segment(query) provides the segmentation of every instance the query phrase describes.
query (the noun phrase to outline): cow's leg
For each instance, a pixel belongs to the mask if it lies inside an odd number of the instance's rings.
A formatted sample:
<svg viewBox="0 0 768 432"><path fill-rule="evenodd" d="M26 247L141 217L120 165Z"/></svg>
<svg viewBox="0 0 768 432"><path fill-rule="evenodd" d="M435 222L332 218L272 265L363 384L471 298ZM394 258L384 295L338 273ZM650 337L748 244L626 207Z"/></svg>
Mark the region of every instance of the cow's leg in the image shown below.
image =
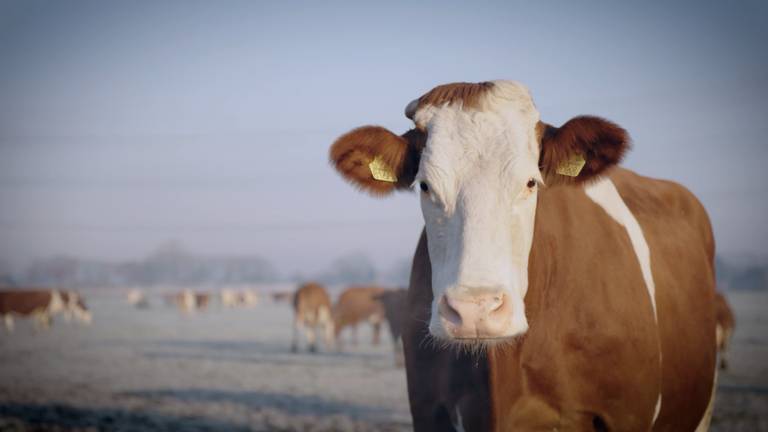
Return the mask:
<svg viewBox="0 0 768 432"><path fill-rule="evenodd" d="M378 346L380 343L381 323L380 319L376 321L372 322L373 330L373 335L372 344Z"/></svg>
<svg viewBox="0 0 768 432"><path fill-rule="evenodd" d="M332 318L330 312L327 308L322 308L319 313L320 319L324 329L324 333L326 349L330 350L334 343L334 327Z"/></svg>
<svg viewBox="0 0 768 432"><path fill-rule="evenodd" d="M294 353L298 352L299 335L303 329L303 321L299 315L297 314L294 320L293 327L292 338L291 351Z"/></svg>
<svg viewBox="0 0 768 432"><path fill-rule="evenodd" d="M52 321L51 315L45 312L40 313L36 313L34 318L36 325L39 330L44 330L49 329Z"/></svg>
<svg viewBox="0 0 768 432"><path fill-rule="evenodd" d="M353 325L351 329L352 335L352 345L357 346L358 344L358 327L357 325Z"/></svg>
<svg viewBox="0 0 768 432"><path fill-rule="evenodd" d="M6 314L8 315L4 315L4 322L6 330L8 333L12 333L14 329L14 323L13 316L10 314Z"/></svg>
<svg viewBox="0 0 768 432"><path fill-rule="evenodd" d="M393 340L393 344L395 360L395 365L398 369L404 367L404 356L402 342L401 338L398 337Z"/></svg>
<svg viewBox="0 0 768 432"><path fill-rule="evenodd" d="M316 324L314 324L305 326L306 336L308 343L309 352L313 353L317 352L316 339Z"/></svg>
<svg viewBox="0 0 768 432"><path fill-rule="evenodd" d="M731 334L731 331L724 331L722 343L720 353L720 368L724 370L728 369L728 351Z"/></svg>

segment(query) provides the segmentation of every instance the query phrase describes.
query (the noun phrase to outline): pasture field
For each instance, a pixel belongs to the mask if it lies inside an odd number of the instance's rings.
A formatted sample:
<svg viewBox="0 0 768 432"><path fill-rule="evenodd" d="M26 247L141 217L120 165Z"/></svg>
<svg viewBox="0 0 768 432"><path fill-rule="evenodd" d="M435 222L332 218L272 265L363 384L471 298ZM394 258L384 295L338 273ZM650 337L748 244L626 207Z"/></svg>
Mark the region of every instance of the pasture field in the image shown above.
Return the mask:
<svg viewBox="0 0 768 432"><path fill-rule="evenodd" d="M386 335L381 346L370 346L370 330L361 327L357 347L347 342L344 353L327 352L294 354L290 353L291 313L288 304L261 303L255 309L223 309L214 304L209 310L189 317L165 306L155 297L151 309L135 310L117 296L101 295L87 298L94 315L94 324L89 327L57 320L49 331L35 333L29 323L19 322L13 335L0 334L0 431L156 431L410 431L410 421L404 370L395 368L389 339ZM728 297L736 312L737 324L730 355L730 370L719 375L719 389L712 431L768 431L768 293L730 293Z"/></svg>

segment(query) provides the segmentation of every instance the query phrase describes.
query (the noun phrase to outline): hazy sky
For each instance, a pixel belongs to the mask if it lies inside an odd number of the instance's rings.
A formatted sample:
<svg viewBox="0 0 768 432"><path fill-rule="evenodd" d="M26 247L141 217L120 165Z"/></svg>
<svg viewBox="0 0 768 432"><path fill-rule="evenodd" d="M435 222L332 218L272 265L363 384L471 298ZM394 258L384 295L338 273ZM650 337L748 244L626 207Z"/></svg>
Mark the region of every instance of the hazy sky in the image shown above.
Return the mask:
<svg viewBox="0 0 768 432"><path fill-rule="evenodd" d="M381 2L380 6L355 2L112 2L0 0L0 260L17 267L40 255L65 254L108 260L141 258L164 241L176 239L195 252L222 254L262 254L285 273L318 271L342 253L365 251L383 267L412 254L422 222L415 193L377 201L352 190L327 164L327 149L334 138L354 127L373 122L401 132L410 127L402 109L411 100L440 83L505 78L522 81L530 88L544 120L557 126L576 114L604 115L628 129L636 144L625 165L642 173L681 181L698 195L711 214L720 251L764 255L768 241L768 107L768 9L763 2L617 2Z"/></svg>

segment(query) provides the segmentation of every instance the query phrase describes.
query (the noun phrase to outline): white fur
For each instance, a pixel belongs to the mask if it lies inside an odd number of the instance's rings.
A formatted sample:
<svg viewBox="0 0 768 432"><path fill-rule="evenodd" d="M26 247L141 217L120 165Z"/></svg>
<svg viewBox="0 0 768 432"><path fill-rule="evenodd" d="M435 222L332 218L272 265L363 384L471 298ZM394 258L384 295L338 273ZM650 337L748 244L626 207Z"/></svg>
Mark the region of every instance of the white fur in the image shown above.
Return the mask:
<svg viewBox="0 0 768 432"><path fill-rule="evenodd" d="M523 300L528 288L527 266L532 242L537 195L536 188L529 190L525 184L532 178L541 184L541 175L538 168L539 148L535 131L539 116L526 87L512 81L496 81L494 88L482 99L480 110L466 109L459 105L422 107L414 114L414 121L428 129L428 141L422 156L416 181L429 183L430 193L422 193L421 206L425 221L432 272L433 301L430 333L439 338L451 338L437 311L439 300L446 294L454 298L470 299L478 293L489 292L502 294L505 302L511 302L511 315L505 324L503 336L514 336L528 330Z"/></svg>
<svg viewBox="0 0 768 432"><path fill-rule="evenodd" d="M658 417L660 413L661 409L662 396L660 392L657 398L657 401L655 406L653 419L652 424L654 424Z"/></svg>

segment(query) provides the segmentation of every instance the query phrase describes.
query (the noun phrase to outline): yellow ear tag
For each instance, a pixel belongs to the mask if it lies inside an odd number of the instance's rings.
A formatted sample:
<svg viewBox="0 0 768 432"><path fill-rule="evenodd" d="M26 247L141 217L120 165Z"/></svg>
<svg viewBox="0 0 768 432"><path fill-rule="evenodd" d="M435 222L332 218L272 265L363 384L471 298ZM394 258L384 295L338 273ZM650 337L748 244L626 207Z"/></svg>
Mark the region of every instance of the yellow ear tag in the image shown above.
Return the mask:
<svg viewBox="0 0 768 432"><path fill-rule="evenodd" d="M573 177L577 177L583 168L586 162L584 158L581 154L575 154L570 158L559 165L556 170L557 174Z"/></svg>
<svg viewBox="0 0 768 432"><path fill-rule="evenodd" d="M380 156L376 156L373 161L369 163L369 168L374 179L381 181L393 183L397 182L397 178L394 172L389 166Z"/></svg>

